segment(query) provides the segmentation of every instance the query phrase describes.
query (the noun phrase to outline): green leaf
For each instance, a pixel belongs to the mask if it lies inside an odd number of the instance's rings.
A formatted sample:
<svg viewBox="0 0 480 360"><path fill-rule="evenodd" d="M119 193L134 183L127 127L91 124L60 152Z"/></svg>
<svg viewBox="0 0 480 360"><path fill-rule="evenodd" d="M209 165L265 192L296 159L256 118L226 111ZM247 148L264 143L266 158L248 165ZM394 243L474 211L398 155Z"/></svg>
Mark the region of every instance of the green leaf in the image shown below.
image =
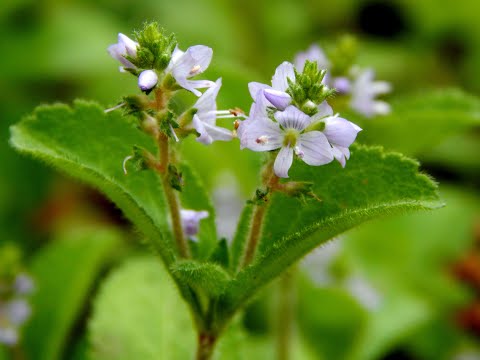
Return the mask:
<svg viewBox="0 0 480 360"><path fill-rule="evenodd" d="M179 295L166 273L156 258L152 257L141 257L128 260L109 276L103 284L94 304L94 310L89 325L89 337L91 348L92 359L105 360L121 360L140 359L151 360L164 358L168 353L168 359L189 359L193 357L195 346L195 333L186 305L180 300Z"/></svg>
<svg viewBox="0 0 480 360"><path fill-rule="evenodd" d="M254 207L252 204L247 204L244 208L242 212L232 244L231 249L231 255L232 259L231 264L231 271L236 272L242 259L242 257L247 239Z"/></svg>
<svg viewBox="0 0 480 360"><path fill-rule="evenodd" d="M198 176L190 166L186 163L182 163L180 168L182 173L183 186L180 195L182 206L185 209L190 209L198 211L204 210L208 211L209 215L208 218L202 220L199 233L198 234L198 258L205 259L211 254L217 243L217 238L215 222L215 211L206 190L203 185Z"/></svg>
<svg viewBox="0 0 480 360"><path fill-rule="evenodd" d="M392 113L374 120L362 118L358 115L352 113L347 116L348 119L359 124L365 130L359 134L360 141L375 144L381 144L387 148L410 154L420 155L424 152L427 152L447 138L468 131L474 127L480 126L480 99L457 89L438 89L398 98L392 102Z"/></svg>
<svg viewBox="0 0 480 360"><path fill-rule="evenodd" d="M174 276L181 279L182 282L187 284L193 288L203 290L207 294L215 297L222 293L227 283L231 279L228 274L220 265L212 263L203 263L193 260L182 260L175 263L171 266L171 271Z"/></svg>
<svg viewBox="0 0 480 360"><path fill-rule="evenodd" d="M381 148L371 148L359 146L352 146L352 156L345 169L335 162L325 166L318 167L308 166L300 162L296 163L291 170L290 176L297 181L308 181L314 183L312 190L321 201L312 199L305 203L278 193L273 196L266 217L260 243L259 255L251 265L241 271L227 288L222 311L232 312L264 285L320 244L349 229L371 219L389 214L426 209L432 209L440 206L436 185L429 177L418 172L418 163L396 153L384 153Z"/></svg>
<svg viewBox="0 0 480 360"><path fill-rule="evenodd" d="M20 151L41 159L72 176L81 180L101 190L121 208L126 216L147 236L168 266L174 259L172 242L166 216L167 212L163 192L157 175L152 171L146 171L124 174L122 168L122 162L129 155L136 144L155 153L154 141L143 133L129 125L119 112L104 113L99 105L78 100L72 108L62 104L38 107L33 113L11 128L11 144Z"/></svg>
<svg viewBox="0 0 480 360"><path fill-rule="evenodd" d="M226 269L229 269L229 262L230 260L228 244L226 239L221 239L212 253L209 259L210 262L215 263L221 266Z"/></svg>
<svg viewBox="0 0 480 360"><path fill-rule="evenodd" d="M114 250L118 247L120 235L116 231L95 228L90 230L84 230L65 235L43 249L34 258L31 267L31 271L36 284L36 291L32 297L31 303L33 314L24 330L23 344L28 358L49 360L60 359L75 323L78 318L99 274Z"/></svg>

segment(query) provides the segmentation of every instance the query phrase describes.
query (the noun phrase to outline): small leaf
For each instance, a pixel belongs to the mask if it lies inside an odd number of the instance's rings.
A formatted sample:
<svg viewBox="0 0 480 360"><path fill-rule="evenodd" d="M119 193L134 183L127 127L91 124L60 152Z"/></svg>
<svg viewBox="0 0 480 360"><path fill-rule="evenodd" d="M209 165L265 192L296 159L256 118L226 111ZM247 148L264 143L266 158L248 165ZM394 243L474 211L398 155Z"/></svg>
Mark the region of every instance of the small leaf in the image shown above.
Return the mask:
<svg viewBox="0 0 480 360"><path fill-rule="evenodd" d="M53 360L63 358L62 353L65 349L70 333L73 329L75 322L80 315L84 305L99 273L112 252L119 246L119 234L110 230L91 229L68 234L52 243L36 255L31 266L32 275L36 283L36 291L33 295L31 303L33 311L32 316L24 330L23 344L28 358L35 359Z"/></svg>
<svg viewBox="0 0 480 360"><path fill-rule="evenodd" d="M217 244L217 246L212 253L209 259L209 262L215 263L221 266L225 269L229 269L229 251L228 244L226 239L221 239Z"/></svg>
<svg viewBox="0 0 480 360"><path fill-rule="evenodd" d="M431 209L441 206L438 196L436 184L428 177L418 172L418 163L397 153L385 153L379 148L352 146L352 156L345 169L335 162L325 166L318 167L308 166L300 162L296 163L291 170L290 176L297 181L307 181L315 183L312 190L321 201L311 200L304 205L297 200L278 193L273 196L266 217L257 257L251 265L239 272L235 280L231 282L225 293L223 311L232 312L264 285L316 247L341 233L366 221L389 214L400 213L416 210Z"/></svg>
<svg viewBox="0 0 480 360"><path fill-rule="evenodd" d="M230 278L228 274L222 267L217 264L211 263L203 263L193 260L182 260L173 264L171 268L172 274L180 279L182 282L187 284L193 288L203 290L207 294L216 297L221 294Z"/></svg>
<svg viewBox="0 0 480 360"><path fill-rule="evenodd" d="M240 263L242 259L241 258L243 254L248 235L248 232L250 228L250 224L251 218L253 211L254 206L252 204L248 203L244 208L242 212L232 244L231 249L231 258L232 258L230 267L233 272L236 272Z"/></svg>

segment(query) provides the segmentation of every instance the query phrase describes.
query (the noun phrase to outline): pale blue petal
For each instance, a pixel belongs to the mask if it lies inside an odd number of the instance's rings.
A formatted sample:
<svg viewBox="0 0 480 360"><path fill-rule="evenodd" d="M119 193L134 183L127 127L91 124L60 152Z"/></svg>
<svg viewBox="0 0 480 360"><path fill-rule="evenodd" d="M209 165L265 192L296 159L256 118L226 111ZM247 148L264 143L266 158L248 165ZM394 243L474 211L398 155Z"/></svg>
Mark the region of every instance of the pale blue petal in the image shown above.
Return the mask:
<svg viewBox="0 0 480 360"><path fill-rule="evenodd" d="M286 178L288 178L288 172L292 164L293 160L293 150L291 147L287 146L286 147L282 147L277 155L277 156L274 163L274 170L275 174L279 177Z"/></svg>
<svg viewBox="0 0 480 360"><path fill-rule="evenodd" d="M206 211L197 211L193 210L181 209L180 212L183 230L186 236L189 237L197 235L199 231L200 221L201 220L208 217L209 213Z"/></svg>
<svg viewBox="0 0 480 360"><path fill-rule="evenodd" d="M210 63L213 54L213 50L206 46L200 45L196 45L198 46L193 46L187 49L184 54L178 57L177 61L173 63L172 69L172 73L178 83L178 78L189 78L198 75L205 71L208 67Z"/></svg>
<svg viewBox="0 0 480 360"><path fill-rule="evenodd" d="M210 124L215 125L216 119L215 111L217 110L216 101L217 96L222 84L222 79L220 78L216 81L214 86L210 87L201 95L197 101L192 107L197 109L197 114L203 122Z"/></svg>
<svg viewBox="0 0 480 360"><path fill-rule="evenodd" d="M287 78L289 78L293 81L295 81L295 76L293 64L288 62L284 62L278 66L272 79L272 85L273 89L278 90L285 92L289 87L288 83Z"/></svg>
<svg viewBox="0 0 480 360"><path fill-rule="evenodd" d="M299 156L306 164L316 166L323 165L331 162L334 158L331 147L325 135L318 131L311 131L300 135L297 144L301 156Z"/></svg>
<svg viewBox="0 0 480 360"><path fill-rule="evenodd" d="M258 97L259 92L260 92L265 89L270 89L272 88L268 85L257 82L250 82L248 85L249 91L252 98L255 102Z"/></svg>
<svg viewBox="0 0 480 360"><path fill-rule="evenodd" d="M286 109L287 106L291 104L292 100L291 96L285 92L272 89L265 89L264 88L263 93L266 99L276 108L282 111Z"/></svg>
<svg viewBox="0 0 480 360"><path fill-rule="evenodd" d="M215 82L207 80L190 80L180 77L182 78L176 78L177 83L182 87L187 90L190 91L199 97L203 94L202 93L195 89L202 88L208 88L214 86L215 86Z"/></svg>
<svg viewBox="0 0 480 360"><path fill-rule="evenodd" d="M329 141L333 145L339 145L345 147L350 146L354 141L358 133L361 129L349 121L345 119L338 117L334 116L325 119L325 128L323 132Z"/></svg>
<svg viewBox="0 0 480 360"><path fill-rule="evenodd" d="M259 117L255 118L249 117L248 119L240 123L237 133L240 140L241 149L247 148L254 151L268 151L277 149L282 146L283 134L277 123L275 123L267 117Z"/></svg>
<svg viewBox="0 0 480 360"><path fill-rule="evenodd" d="M296 107L290 104L283 112L280 111L275 113L274 118L285 128L292 128L301 131L305 129L311 122L311 118Z"/></svg>

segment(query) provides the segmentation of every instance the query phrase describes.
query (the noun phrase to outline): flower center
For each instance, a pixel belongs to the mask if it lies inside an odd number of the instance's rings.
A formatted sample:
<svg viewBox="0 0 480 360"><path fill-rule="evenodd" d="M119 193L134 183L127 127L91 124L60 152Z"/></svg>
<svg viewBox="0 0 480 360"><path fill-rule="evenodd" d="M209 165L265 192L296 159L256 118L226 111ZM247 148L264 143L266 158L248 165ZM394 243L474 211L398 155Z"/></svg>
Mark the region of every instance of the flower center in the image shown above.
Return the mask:
<svg viewBox="0 0 480 360"><path fill-rule="evenodd" d="M193 76L199 73L201 69L201 66L197 64L198 65L193 66L190 70L189 75L192 76Z"/></svg>
<svg viewBox="0 0 480 360"><path fill-rule="evenodd" d="M263 145L268 143L269 139L268 136L264 135L261 136L256 139L256 143L259 144Z"/></svg>
<svg viewBox="0 0 480 360"><path fill-rule="evenodd" d="M283 141L283 146L295 147L296 145L299 134L298 130L291 128L285 130L285 133Z"/></svg>

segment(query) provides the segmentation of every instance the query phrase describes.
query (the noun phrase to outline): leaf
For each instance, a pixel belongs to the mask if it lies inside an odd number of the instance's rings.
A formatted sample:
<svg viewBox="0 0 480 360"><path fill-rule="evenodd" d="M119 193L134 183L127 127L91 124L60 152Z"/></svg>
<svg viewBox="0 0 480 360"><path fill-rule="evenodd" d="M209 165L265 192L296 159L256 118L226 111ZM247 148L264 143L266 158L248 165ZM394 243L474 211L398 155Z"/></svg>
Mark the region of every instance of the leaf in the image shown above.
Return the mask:
<svg viewBox="0 0 480 360"><path fill-rule="evenodd" d="M438 89L397 98L392 103L392 114L374 119L364 119L354 113L347 115L348 119L359 124L365 130L359 134L360 141L376 144L382 144L387 148L410 154L421 155L451 136L460 134L480 125L480 99L457 89Z"/></svg>
<svg viewBox="0 0 480 360"><path fill-rule="evenodd" d="M209 259L210 262L215 263L221 266L226 269L229 269L229 262L230 260L228 244L226 239L221 239L212 253Z"/></svg>
<svg viewBox="0 0 480 360"><path fill-rule="evenodd" d="M217 240L215 221L215 211L208 195L198 176L187 163L182 163L180 168L182 173L183 181L183 186L180 195L182 206L185 209L190 209L199 211L206 210L209 214L208 218L202 220L199 233L198 234L198 251L197 256L201 259L206 259L216 246Z"/></svg>
<svg viewBox="0 0 480 360"><path fill-rule="evenodd" d="M125 176L122 169L122 162L131 152L134 144L155 152L153 140L143 133L129 125L118 112L104 113L100 106L91 102L76 101L73 108L61 104L38 107L33 113L11 128L11 144L18 150L41 159L72 176L81 180L99 189L115 202L128 218L147 236L168 266L174 259L172 242L166 216L167 212L161 184L156 174L151 171L146 171L131 173Z"/></svg>
<svg viewBox="0 0 480 360"><path fill-rule="evenodd" d="M142 359L146 360L163 359L168 353L168 359L188 359L193 357L195 346L195 333L186 305L181 301L178 293L162 267L155 257L146 256L131 259L122 265L109 276L103 284L94 303L94 311L88 326L92 359L105 360L119 360Z"/></svg>
<svg viewBox="0 0 480 360"><path fill-rule="evenodd" d="M236 272L242 259L244 249L247 239L250 226L251 217L253 213L254 206L248 203L244 208L242 212L232 244L231 249L231 255L232 259L231 264L231 271Z"/></svg>
<svg viewBox="0 0 480 360"><path fill-rule="evenodd" d="M432 209L440 206L436 185L428 176L418 173L418 163L397 153L384 153L381 148L354 146L352 150L352 156L345 169L335 162L321 167L310 167L300 162L296 163L291 170L290 176L297 181L307 181L315 183L312 190L321 201L312 199L304 203L277 193L272 198L270 206L267 211L258 256L250 266L239 272L226 290L223 311L232 312L264 285L320 244L349 229L371 219L395 213L401 213L414 210Z"/></svg>
<svg viewBox="0 0 480 360"><path fill-rule="evenodd" d="M74 325L81 313L85 303L97 277L114 250L118 247L120 234L111 230L94 228L90 230L83 230L66 235L42 249L34 258L31 267L31 271L36 284L36 290L32 297L31 302L33 313L24 330L23 344L28 358L49 360L60 359Z"/></svg>
<svg viewBox="0 0 480 360"><path fill-rule="evenodd" d="M228 274L220 265L212 263L203 263L193 260L182 260L172 264L171 271L173 275L181 279L182 282L187 284L193 288L203 290L207 294L216 297L221 294L230 278Z"/></svg>

